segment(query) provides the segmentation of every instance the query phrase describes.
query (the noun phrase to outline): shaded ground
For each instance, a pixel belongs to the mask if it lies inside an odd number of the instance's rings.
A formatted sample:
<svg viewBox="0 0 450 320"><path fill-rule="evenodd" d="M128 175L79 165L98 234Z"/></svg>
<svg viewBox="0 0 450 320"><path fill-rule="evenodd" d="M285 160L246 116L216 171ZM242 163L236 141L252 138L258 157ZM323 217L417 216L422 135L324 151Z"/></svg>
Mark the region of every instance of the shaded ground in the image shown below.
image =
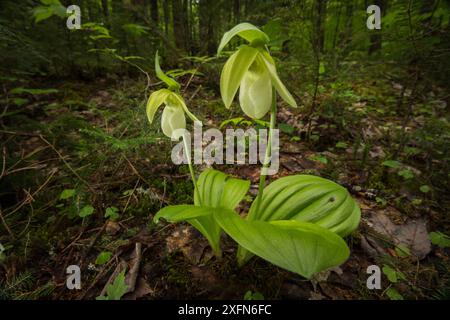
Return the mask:
<svg viewBox="0 0 450 320"><path fill-rule="evenodd" d="M309 281L255 258L240 270L235 263L235 243L224 237L224 258L219 261L212 254L205 240L193 229L185 224L171 225L151 223L153 215L164 205L191 202L192 188L187 167L173 165L170 159L171 143L159 133L158 125L148 125L144 109L144 81L106 79L93 83L67 82L63 84L26 83L21 86L56 88L58 93L7 95L0 133L2 137L1 213L2 219L0 242L4 248L1 257L0 298L92 299L101 294L106 283L126 267L129 271L127 279L135 289L124 298L163 299L177 298L208 299L241 299L248 290L262 293L266 299L393 299L391 287L406 299L450 298L449 250L431 244L428 238L429 231L449 232L448 204L448 123L445 119L448 100L439 88L433 88L428 96L416 97L414 116L405 124L403 111L396 109L402 86L388 79L374 83L355 80L338 88L324 86L319 97L321 116L313 116L310 128L304 112L312 97L300 97L304 105L298 110L289 110L281 105L278 117L281 131L281 168L276 177L299 173L317 174L343 184L359 202L362 210L362 224L347 240L353 253L346 263ZM223 108L216 91L209 89L194 90L195 80L184 94L192 111L209 127L219 127L224 119L242 116L236 105L231 111ZM367 267L373 264L397 271L398 281L391 281L383 274L382 290L367 290ZM259 168L255 166L224 166L216 168L249 180L253 182L248 201L255 195ZM82 289L70 291L66 287L66 266L78 264L82 271ZM95 263L100 252L111 252L111 259L103 264ZM118 220L104 218L106 209L117 207ZM91 205L94 213L82 219L79 212ZM404 130L409 136L407 143L400 147ZM243 202L239 208L244 213L250 202ZM395 163L382 163L395 157Z"/></svg>

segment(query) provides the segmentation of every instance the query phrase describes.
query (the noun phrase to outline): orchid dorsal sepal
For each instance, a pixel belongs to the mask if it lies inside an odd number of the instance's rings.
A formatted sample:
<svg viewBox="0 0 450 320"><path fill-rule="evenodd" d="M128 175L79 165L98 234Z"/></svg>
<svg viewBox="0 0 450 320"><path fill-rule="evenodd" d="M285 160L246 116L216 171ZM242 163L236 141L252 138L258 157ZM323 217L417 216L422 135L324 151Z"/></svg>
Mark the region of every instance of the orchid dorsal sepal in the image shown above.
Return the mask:
<svg viewBox="0 0 450 320"><path fill-rule="evenodd" d="M160 67L159 58L158 50L155 55L155 68L156 76L167 85L169 90L179 91L181 87L179 83L177 81L170 77L165 74Z"/></svg>
<svg viewBox="0 0 450 320"><path fill-rule="evenodd" d="M237 25L228 31L224 33L224 34L219 45L217 54L219 55L225 46L236 36L238 36L244 39L253 45L257 44L263 46L267 44L270 40L268 36L265 33L255 26L249 23L244 22Z"/></svg>

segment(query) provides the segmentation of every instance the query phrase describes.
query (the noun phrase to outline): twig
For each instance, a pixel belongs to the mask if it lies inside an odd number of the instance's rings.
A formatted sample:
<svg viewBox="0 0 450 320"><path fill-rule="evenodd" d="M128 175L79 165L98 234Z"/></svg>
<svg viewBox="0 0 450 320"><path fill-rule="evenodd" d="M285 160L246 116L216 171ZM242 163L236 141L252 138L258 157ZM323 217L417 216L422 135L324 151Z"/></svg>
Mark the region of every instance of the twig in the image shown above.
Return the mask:
<svg viewBox="0 0 450 320"><path fill-rule="evenodd" d="M142 258L142 247L141 243L137 242L136 244L135 242L134 258L132 260L132 265L128 274L129 277L127 283L128 287L128 291L126 292L133 292L135 289L136 282Z"/></svg>
<svg viewBox="0 0 450 320"><path fill-rule="evenodd" d="M56 169L53 169L50 175L42 185L35 191L31 194L28 193L28 196L15 208L12 211L5 214L5 218L9 217L11 215L16 212L26 204L30 202L33 198L34 200L34 196L42 190L48 183L57 171Z"/></svg>
<svg viewBox="0 0 450 320"><path fill-rule="evenodd" d="M96 234L87 247L81 257L80 261L80 265L83 265L84 261L85 258L90 251L93 246L97 240L103 232L105 230L107 223L104 223L102 227Z"/></svg>
<svg viewBox="0 0 450 320"><path fill-rule="evenodd" d="M188 101L191 101L197 94L200 90L202 86L200 84L191 96Z"/></svg>
<svg viewBox="0 0 450 320"><path fill-rule="evenodd" d="M64 163L69 170L81 181L88 187L91 192L95 193L95 190L90 186L88 182L81 177L70 165L64 158L60 152L47 140L41 135L38 136L49 146L56 152L59 157Z"/></svg>
<svg viewBox="0 0 450 320"><path fill-rule="evenodd" d="M137 187L140 180L140 178L137 179L139 180L137 180L133 190L129 196L127 200L126 204L123 210L124 213L126 211L131 200L131 198L133 195Z"/></svg>
<svg viewBox="0 0 450 320"><path fill-rule="evenodd" d="M127 155L123 155L123 156L130 166L132 170L136 175L137 176L148 185L150 186L151 184L144 178L143 178L134 166L126 156Z"/></svg>
<svg viewBox="0 0 450 320"><path fill-rule="evenodd" d="M6 221L3 215L2 210L0 207L0 218L5 228L13 240L15 239L14 235L6 222Z"/></svg>
<svg viewBox="0 0 450 320"><path fill-rule="evenodd" d="M4 175L6 167L6 147L3 147L3 157L2 170L0 176L0 180Z"/></svg>

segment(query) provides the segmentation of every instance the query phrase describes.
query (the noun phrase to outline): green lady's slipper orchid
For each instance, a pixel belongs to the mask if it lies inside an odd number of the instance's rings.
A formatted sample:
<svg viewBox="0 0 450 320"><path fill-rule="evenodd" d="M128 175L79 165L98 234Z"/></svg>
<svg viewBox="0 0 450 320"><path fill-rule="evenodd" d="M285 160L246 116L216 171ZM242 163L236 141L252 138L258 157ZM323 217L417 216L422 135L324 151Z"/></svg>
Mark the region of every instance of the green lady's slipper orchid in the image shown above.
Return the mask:
<svg viewBox="0 0 450 320"><path fill-rule="evenodd" d="M248 41L250 44L241 46L235 53L233 53L225 64L221 74L220 86L222 98L226 107L229 108L239 88L239 100L241 107L245 114L252 118L257 119L262 118L270 109L272 98L272 86L276 90L283 100L293 107L297 107L295 100L281 81L277 73L274 61L268 52L266 45L269 41L268 36L263 32L254 26L248 23L241 23L225 33L220 43L218 52L219 54L232 38L237 35Z"/></svg>
<svg viewBox="0 0 450 320"><path fill-rule="evenodd" d="M168 87L168 89L163 89L156 91L151 94L147 103L146 111L149 122L152 123L157 110L163 103L165 106L161 119L161 127L164 134L170 138L175 130L180 129L184 129L186 126L185 112L193 121L199 121L188 109L181 95L178 92L180 87L179 83L165 74L160 67L158 53L156 53L155 60L155 68L157 77L165 83Z"/></svg>

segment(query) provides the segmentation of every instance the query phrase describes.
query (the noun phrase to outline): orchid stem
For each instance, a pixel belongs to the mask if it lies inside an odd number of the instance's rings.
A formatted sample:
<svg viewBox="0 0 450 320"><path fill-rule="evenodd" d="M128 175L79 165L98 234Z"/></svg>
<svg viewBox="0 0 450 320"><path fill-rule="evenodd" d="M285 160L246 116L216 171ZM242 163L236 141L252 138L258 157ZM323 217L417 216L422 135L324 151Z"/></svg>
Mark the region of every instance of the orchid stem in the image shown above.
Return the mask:
<svg viewBox="0 0 450 320"><path fill-rule="evenodd" d="M190 173L194 188L194 192L196 193L199 204L201 206L202 203L199 191L197 184L197 179L196 181L195 175L191 161L191 155L190 148L187 141L186 134L183 134L183 140L185 152L186 157Z"/></svg>
<svg viewBox="0 0 450 320"><path fill-rule="evenodd" d="M276 125L277 108L276 101L276 92L274 88L272 88L272 102L270 116L269 134L268 141L266 148L265 156L263 164L260 173L258 192L256 200L257 201L256 206L256 213L258 214L260 209L261 201L262 203L263 193L267 172L271 158L271 150L273 135L273 131Z"/></svg>

